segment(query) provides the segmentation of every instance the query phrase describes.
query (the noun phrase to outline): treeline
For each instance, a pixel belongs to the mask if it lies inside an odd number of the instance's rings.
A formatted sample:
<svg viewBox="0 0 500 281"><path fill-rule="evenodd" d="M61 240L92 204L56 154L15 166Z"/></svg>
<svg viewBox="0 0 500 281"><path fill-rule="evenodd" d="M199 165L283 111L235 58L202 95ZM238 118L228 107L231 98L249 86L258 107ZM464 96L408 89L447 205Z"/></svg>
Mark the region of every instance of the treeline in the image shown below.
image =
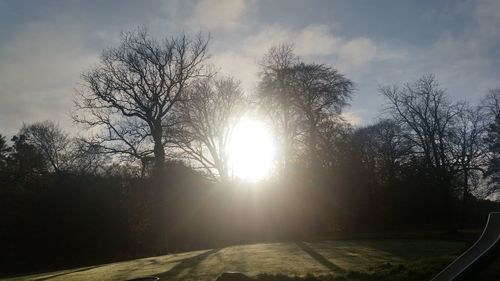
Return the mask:
<svg viewBox="0 0 500 281"><path fill-rule="evenodd" d="M72 118L84 133L72 137L52 121L25 124L13 138L0 137L0 247L3 251L0 270L9 273L88 264L254 241L298 239L343 231L392 231L405 230L477 228L483 224L487 213L500 207L495 201L500 181L500 90L492 90L476 106L452 99L434 76L428 75L406 84L380 87L386 102L381 119L366 127L355 127L344 119L342 113L355 91L355 83L331 66L305 61L293 53L293 46L284 44L271 48L260 61L259 79L255 93L244 93L237 79L218 75L208 62L208 38L183 35L156 40L143 29L123 34L120 46L103 51L100 62L82 74L82 88L77 91ZM234 125L248 112L267 120L275 135L278 149L273 177L261 183L245 183L231 177L227 145Z"/></svg>

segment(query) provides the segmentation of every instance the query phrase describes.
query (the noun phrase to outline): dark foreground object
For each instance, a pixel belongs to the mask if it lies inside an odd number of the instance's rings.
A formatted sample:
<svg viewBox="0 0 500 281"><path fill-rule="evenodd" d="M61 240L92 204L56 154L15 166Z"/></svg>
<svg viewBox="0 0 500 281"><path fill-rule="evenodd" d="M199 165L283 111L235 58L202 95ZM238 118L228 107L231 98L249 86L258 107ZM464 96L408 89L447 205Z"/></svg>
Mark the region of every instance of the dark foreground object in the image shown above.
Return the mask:
<svg viewBox="0 0 500 281"><path fill-rule="evenodd" d="M484 262L487 257L491 256L496 249L497 244L500 238L500 212L493 212L489 214L487 222L482 234L476 242L472 246L456 259L435 277L430 281L447 281L456 280L464 275L468 270L482 262Z"/></svg>
<svg viewBox="0 0 500 281"><path fill-rule="evenodd" d="M224 272L215 280L218 281L252 281L255 279L252 279L242 273L236 272ZM159 278L154 276L150 276L148 277L144 277L132 279L126 281L158 281L161 279Z"/></svg>
<svg viewBox="0 0 500 281"><path fill-rule="evenodd" d="M251 281L255 280L247 276L242 273L236 272L224 272L215 280L218 281Z"/></svg>
<svg viewBox="0 0 500 281"><path fill-rule="evenodd" d="M136 278L132 279L126 281L157 281L161 279L158 277L153 276L149 276L147 277Z"/></svg>

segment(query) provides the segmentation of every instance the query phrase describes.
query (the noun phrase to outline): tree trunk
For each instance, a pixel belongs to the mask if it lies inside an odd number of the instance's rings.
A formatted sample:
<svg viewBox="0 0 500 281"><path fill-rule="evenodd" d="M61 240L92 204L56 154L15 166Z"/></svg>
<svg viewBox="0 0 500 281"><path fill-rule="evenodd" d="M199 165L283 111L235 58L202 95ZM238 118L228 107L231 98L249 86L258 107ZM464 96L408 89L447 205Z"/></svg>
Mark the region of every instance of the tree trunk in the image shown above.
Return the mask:
<svg viewBox="0 0 500 281"><path fill-rule="evenodd" d="M464 182L463 189L462 208L462 219L465 224L467 217L467 204L469 191L468 180L468 175L467 170L464 169Z"/></svg>
<svg viewBox="0 0 500 281"><path fill-rule="evenodd" d="M448 233L456 233L457 229L456 228L453 211L452 206L451 182L451 181L447 176L443 181L444 193L444 208L446 223Z"/></svg>
<svg viewBox="0 0 500 281"><path fill-rule="evenodd" d="M155 173L160 172L163 168L165 160L165 152L162 140L162 136L163 132L162 133L161 119L160 121L156 121L154 124L154 128L152 130L152 135L154 143L154 147L155 169Z"/></svg>
<svg viewBox="0 0 500 281"><path fill-rule="evenodd" d="M283 94L283 111L284 133L285 136L284 141L284 146L282 154L283 160L283 172L282 176L285 178L289 177L288 176L288 162L290 150L290 136L289 121L289 117L288 115L289 111L289 107L288 102L286 98L286 94L283 90L282 96Z"/></svg>
<svg viewBox="0 0 500 281"><path fill-rule="evenodd" d="M310 122L310 137L309 141L310 151L311 155L310 156L312 163L312 167L315 169L320 168L320 159L317 144L318 142L317 125L312 119Z"/></svg>

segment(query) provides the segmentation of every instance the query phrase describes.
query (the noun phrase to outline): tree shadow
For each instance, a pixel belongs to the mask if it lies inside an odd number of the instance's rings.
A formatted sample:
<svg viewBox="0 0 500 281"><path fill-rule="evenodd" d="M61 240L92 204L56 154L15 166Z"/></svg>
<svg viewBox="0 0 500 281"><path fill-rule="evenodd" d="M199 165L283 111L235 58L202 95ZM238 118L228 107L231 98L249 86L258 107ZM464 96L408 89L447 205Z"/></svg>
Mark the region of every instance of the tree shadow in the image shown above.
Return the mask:
<svg viewBox="0 0 500 281"><path fill-rule="evenodd" d="M204 252L198 255L188 258L182 260L177 264L169 270L164 272L157 275L156 276L160 278L162 280L170 280L170 279L175 277L184 270L188 269L192 269L191 270L204 260L209 256L221 250L222 249L213 249Z"/></svg>
<svg viewBox="0 0 500 281"><path fill-rule="evenodd" d="M314 259L318 262L332 271L337 272L345 272L345 270L333 263L322 255L320 254L310 247L305 243L301 241L299 241L295 243L299 248L305 252Z"/></svg>
<svg viewBox="0 0 500 281"><path fill-rule="evenodd" d="M92 266L79 269L75 270L66 271L61 273L52 275L47 277L40 278L34 279L37 280L49 280L58 277L62 276L79 272L81 272L89 270L100 267L102 266L100 265L96 266Z"/></svg>

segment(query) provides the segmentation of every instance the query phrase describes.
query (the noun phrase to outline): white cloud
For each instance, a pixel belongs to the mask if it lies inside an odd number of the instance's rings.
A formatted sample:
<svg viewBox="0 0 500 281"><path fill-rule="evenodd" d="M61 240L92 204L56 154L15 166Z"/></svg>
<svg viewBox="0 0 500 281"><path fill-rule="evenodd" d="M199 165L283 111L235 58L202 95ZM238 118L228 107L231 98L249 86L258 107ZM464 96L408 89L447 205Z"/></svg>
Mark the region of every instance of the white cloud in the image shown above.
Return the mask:
<svg viewBox="0 0 500 281"><path fill-rule="evenodd" d="M257 63L272 45L287 42L295 44L295 52L305 60L333 65L357 84L352 109L356 117L349 116L355 122L360 119L369 120L377 111L382 100L376 93L379 85L411 81L426 73L434 73L455 99L469 95L482 96L489 88L498 87L498 45L500 41L500 0L467 0L456 3L445 9L437 7L423 16L429 23L437 17L448 24L436 25L436 32L442 32L442 36L431 45L424 40L418 43L406 42L406 37L391 33L393 40L383 40L365 35L374 29L368 25L364 34L345 36L351 31L348 26L326 25L324 19L304 14L304 18L281 19L283 13L272 11L279 8L264 1L226 0L217 1L203 0L161 0L158 10L135 21L114 18L119 14L106 16L106 21L86 22L94 18L80 15L78 11L61 10L57 15L52 14L35 22L30 18L6 27L7 33L14 37L3 37L0 46L0 133L11 132L18 129L22 122L47 119L70 120L65 114L70 108L75 86L82 70L97 59L100 51L104 46L113 46L117 44L119 29L128 30L141 23L149 26L153 35L159 37L179 34L185 32L189 34L210 31L214 38L210 47L213 62L220 67L223 74L230 74L241 80L246 92L252 92L255 88L259 67ZM262 14L255 14L260 8L269 10ZM110 21L115 25L102 25Z"/></svg>
<svg viewBox="0 0 500 281"><path fill-rule="evenodd" d="M339 51L340 60L345 63L351 64L356 66L365 64L375 59L377 52L377 48L374 42L370 39L363 37L359 37L344 43Z"/></svg>
<svg viewBox="0 0 500 281"><path fill-rule="evenodd" d="M349 39L343 37L335 36L329 26L325 25L311 25L301 29L295 30L278 25L271 25L263 28L259 31L246 37L234 44L230 44L219 47L214 53L212 57L214 64L219 67L223 73L232 75L241 80L246 91L253 91L257 80L257 74L259 69L257 63L272 46L283 43L293 43L296 54L302 57L306 60L316 60L320 62L330 63L335 62L335 66L340 68L341 72L347 69L359 68L367 64L383 55L376 46L374 42L368 38L360 37Z"/></svg>
<svg viewBox="0 0 500 281"><path fill-rule="evenodd" d="M293 43L297 54L307 59L314 59L319 57L330 56L336 58L337 62L348 67L358 67L371 62L377 58L380 54L374 41L365 37L357 37L350 39L343 37L334 35L330 26L324 25L311 25L302 29L294 30L277 25L272 25L265 28L259 32L246 38L241 47L247 52L260 57L265 54L270 47L282 43Z"/></svg>
<svg viewBox="0 0 500 281"><path fill-rule="evenodd" d="M219 68L222 75L231 76L236 78L242 82L242 86L243 90L247 93L251 93L254 91L257 80L258 73L259 69L256 59L252 56L238 52L235 50L228 50L220 52L214 54L211 59L214 64Z"/></svg>
<svg viewBox="0 0 500 281"><path fill-rule="evenodd" d="M53 25L42 22L31 22L19 28L15 37L4 44L0 49L0 93L1 97L0 110L2 114L0 125L3 133L14 134L21 126L23 122L31 122L48 119L57 121L69 128L70 118L67 116L71 108L74 94L73 90L80 78L81 71L97 58L97 54L89 54L83 50L76 34L65 33L63 29Z"/></svg>
<svg viewBox="0 0 500 281"><path fill-rule="evenodd" d="M228 31L236 28L240 25L239 21L245 12L246 4L246 0L200 0L194 8L191 19L192 24L204 28L211 30L219 29Z"/></svg>
<svg viewBox="0 0 500 281"><path fill-rule="evenodd" d="M290 36L290 40L294 42L297 53L306 56L311 56L326 55L333 54L340 49L344 39L333 36L330 27L325 25L312 25L305 28L296 32L291 32Z"/></svg>
<svg viewBox="0 0 500 281"><path fill-rule="evenodd" d="M352 125L356 126L361 124L363 120L362 119L361 117L354 112L350 111L345 111L347 112L343 112L341 115L346 121Z"/></svg>

